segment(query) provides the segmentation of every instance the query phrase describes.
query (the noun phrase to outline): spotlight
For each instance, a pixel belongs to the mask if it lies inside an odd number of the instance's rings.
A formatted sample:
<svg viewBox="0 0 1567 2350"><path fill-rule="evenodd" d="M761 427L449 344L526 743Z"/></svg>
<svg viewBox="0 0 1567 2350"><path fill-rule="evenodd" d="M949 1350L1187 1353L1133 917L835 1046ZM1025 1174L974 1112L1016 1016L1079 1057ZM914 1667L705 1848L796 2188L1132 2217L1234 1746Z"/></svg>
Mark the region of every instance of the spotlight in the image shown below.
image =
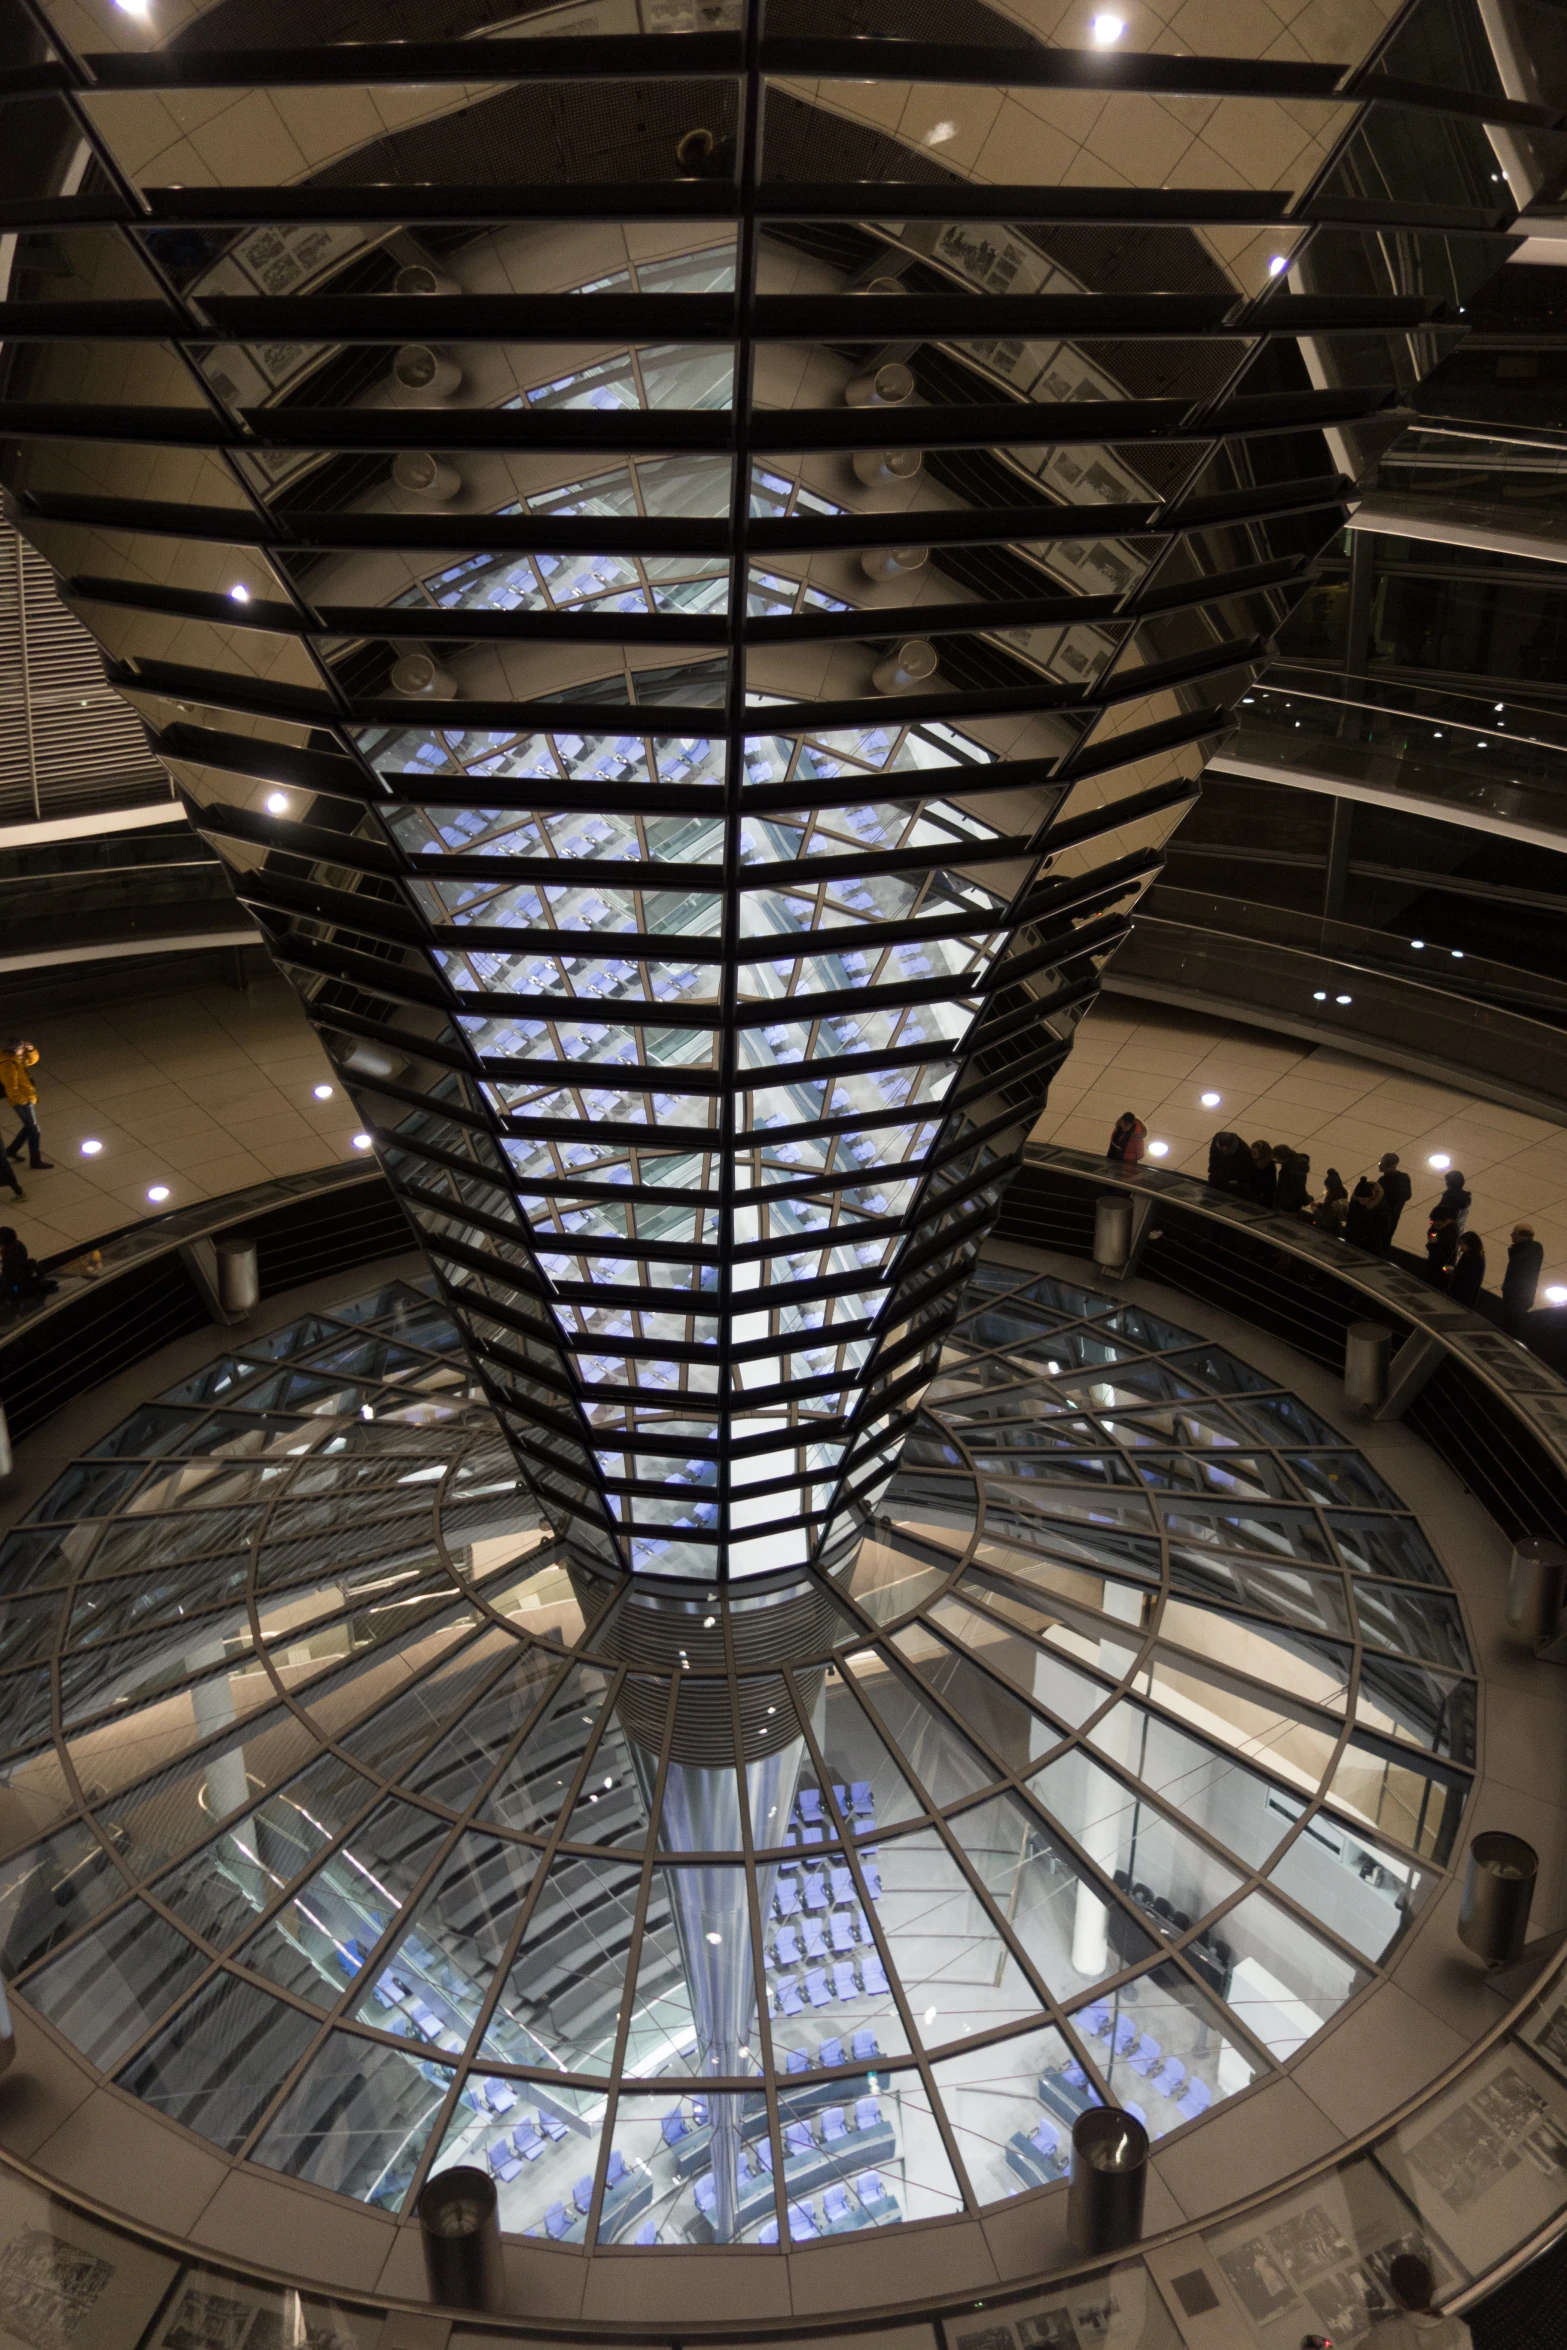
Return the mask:
<svg viewBox="0 0 1567 2350"><path fill-rule="evenodd" d="M716 1946L720 1945L722 1939L721 1934L717 1931L709 1931L706 1937L709 1944Z"/></svg>
<svg viewBox="0 0 1567 2350"><path fill-rule="evenodd" d="M1091 36L1095 47L1105 48L1116 45L1126 29L1124 19L1110 12L1099 12L1094 15L1091 24Z"/></svg>
<svg viewBox="0 0 1567 2350"><path fill-rule="evenodd" d="M1445 1172L1452 1166L1451 1155L1444 1152L1438 1152L1429 1155L1428 1164L1434 1171Z"/></svg>
<svg viewBox="0 0 1567 2350"><path fill-rule="evenodd" d="M280 816L288 812L291 803L286 793L279 791L270 793L265 802L266 811L275 816Z"/></svg>
<svg viewBox="0 0 1567 2350"><path fill-rule="evenodd" d="M1277 254L1271 257L1268 265L1270 278L1276 278L1285 272L1289 266L1287 257Z"/></svg>
<svg viewBox="0 0 1567 2350"><path fill-rule="evenodd" d="M1221 1106L1222 1097L1217 1091L1206 1091L1200 1097L1201 1105L1206 1108L1211 1109Z"/></svg>
<svg viewBox="0 0 1567 2350"><path fill-rule="evenodd" d="M1327 1001L1327 996L1326 991L1313 991L1313 1000L1322 1004Z"/></svg>
<svg viewBox="0 0 1567 2350"><path fill-rule="evenodd" d="M1425 945L1424 941L1420 939L1412 939L1410 943L1412 948L1418 951L1423 950Z"/></svg>
<svg viewBox="0 0 1567 2350"><path fill-rule="evenodd" d="M83 1141L80 1146L81 1155L91 1158L101 1154L104 1147L100 1139L90 1138Z"/></svg>
<svg viewBox="0 0 1567 2350"><path fill-rule="evenodd" d="M170 1187L162 1184L157 1184L148 1188L146 1196L149 1202L156 1204L161 1204L170 1198Z"/></svg>
<svg viewBox="0 0 1567 2350"><path fill-rule="evenodd" d="M1334 1001L1341 1006L1346 1006L1352 1003L1352 996L1346 993L1336 995Z"/></svg>
<svg viewBox="0 0 1567 2350"><path fill-rule="evenodd" d="M240 584L235 584L228 592L231 600L239 604L247 604L250 600L250 592L247 586Z"/></svg>
<svg viewBox="0 0 1567 2350"><path fill-rule="evenodd" d="M333 1097L334 1089L332 1085L323 1082L316 1085L313 1089L313 1095L317 1100L324 1101Z"/></svg>
<svg viewBox="0 0 1567 2350"><path fill-rule="evenodd" d="M1567 1286L1553 1285L1546 1288L1544 1295L1546 1302L1553 1307L1557 1307L1567 1304Z"/></svg>
<svg viewBox="0 0 1567 2350"><path fill-rule="evenodd" d="M1163 1141L1151 1141L1147 1147L1149 1156L1157 1158L1161 1158L1168 1155L1169 1147L1168 1143Z"/></svg>
<svg viewBox="0 0 1567 2350"><path fill-rule="evenodd" d="M351 1139L353 1148L360 1151L367 1151L372 1148L372 1137L366 1133L357 1133Z"/></svg>

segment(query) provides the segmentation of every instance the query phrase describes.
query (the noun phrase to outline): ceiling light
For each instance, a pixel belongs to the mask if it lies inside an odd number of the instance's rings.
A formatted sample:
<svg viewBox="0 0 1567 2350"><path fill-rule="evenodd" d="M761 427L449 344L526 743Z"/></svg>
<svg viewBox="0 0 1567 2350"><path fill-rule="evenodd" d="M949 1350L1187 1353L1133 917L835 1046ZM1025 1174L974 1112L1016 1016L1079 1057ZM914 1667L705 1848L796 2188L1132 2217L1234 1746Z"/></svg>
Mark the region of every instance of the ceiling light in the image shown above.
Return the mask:
<svg viewBox="0 0 1567 2350"><path fill-rule="evenodd" d="M83 1141L80 1146L80 1154L92 1158L100 1155L104 1147L100 1139L90 1138Z"/></svg>
<svg viewBox="0 0 1567 2350"><path fill-rule="evenodd" d="M367 1133L357 1133L351 1139L353 1148L360 1151L368 1151L372 1146L372 1137Z"/></svg>
<svg viewBox="0 0 1567 2350"><path fill-rule="evenodd" d="M276 791L268 795L265 803L266 811L275 816L280 816L288 812L290 804L289 798L284 792Z"/></svg>
<svg viewBox="0 0 1567 2350"><path fill-rule="evenodd" d="M1124 19L1110 12L1097 12L1091 20L1091 36L1095 46L1103 48L1113 46L1122 36L1126 28Z"/></svg>
<svg viewBox="0 0 1567 2350"><path fill-rule="evenodd" d="M140 21L146 21L150 13L148 0L115 0L118 7L125 13Z"/></svg>
<svg viewBox="0 0 1567 2350"><path fill-rule="evenodd" d="M721 1945L722 1936L717 1930L708 1932L706 1938L709 1944L716 1946Z"/></svg>
<svg viewBox="0 0 1567 2350"><path fill-rule="evenodd" d="M316 1085L313 1089L314 1098L324 1101L333 1097L334 1089L330 1084L322 1082Z"/></svg>
<svg viewBox="0 0 1567 2350"><path fill-rule="evenodd" d="M1342 993L1335 996L1335 1002L1339 1005L1344 1006L1352 1003L1352 996L1346 993Z"/></svg>
<svg viewBox="0 0 1567 2350"><path fill-rule="evenodd" d="M228 591L230 599L240 604L247 604L250 600L250 592L247 586L241 583L232 586Z"/></svg>
<svg viewBox="0 0 1567 2350"><path fill-rule="evenodd" d="M1451 959L1464 959L1464 950L1450 950Z"/></svg>
<svg viewBox="0 0 1567 2350"><path fill-rule="evenodd" d="M1550 1305L1558 1307L1567 1304L1567 1286L1553 1285L1544 1290L1545 1301Z"/></svg>
<svg viewBox="0 0 1567 2350"><path fill-rule="evenodd" d="M715 1616L709 1616L703 1619L703 1628L712 1628L716 1622Z"/></svg>
<svg viewBox="0 0 1567 2350"><path fill-rule="evenodd" d="M1201 1106L1211 1109L1221 1106L1222 1097L1217 1091L1206 1091L1200 1096Z"/></svg>
<svg viewBox="0 0 1567 2350"><path fill-rule="evenodd" d="M360 1418L365 1421L372 1421L374 1417L374 1407L368 1403L360 1406Z"/></svg>
<svg viewBox="0 0 1567 2350"><path fill-rule="evenodd" d="M1149 1142L1148 1152L1151 1157L1161 1158L1168 1155L1169 1147L1168 1143L1161 1140Z"/></svg>
<svg viewBox="0 0 1567 2350"><path fill-rule="evenodd" d="M170 1187L163 1184L156 1184L148 1188L146 1196L149 1202L156 1204L160 1204L168 1200L170 1196Z"/></svg>
<svg viewBox="0 0 1567 2350"><path fill-rule="evenodd" d="M1270 278L1276 278L1287 270L1289 264L1286 256L1276 254L1271 257L1268 265Z"/></svg>
<svg viewBox="0 0 1567 2350"><path fill-rule="evenodd" d="M1494 707L1495 712L1499 714L1504 710L1504 705L1498 702Z"/></svg>
<svg viewBox="0 0 1567 2350"><path fill-rule="evenodd" d="M925 144L932 147L948 142L957 135L957 125L948 119L935 124L925 135Z"/></svg>
<svg viewBox="0 0 1567 2350"><path fill-rule="evenodd" d="M1439 1152L1428 1155L1428 1165L1433 1169L1440 1172L1449 1169L1452 1164L1451 1155L1444 1152Z"/></svg>
<svg viewBox="0 0 1567 2350"><path fill-rule="evenodd" d="M1313 1000L1320 1003L1326 1002L1327 998L1326 991L1313 991Z"/></svg>
<svg viewBox="0 0 1567 2350"><path fill-rule="evenodd" d="M1412 939L1410 943L1412 948L1416 950L1423 950L1425 945L1424 941L1420 939Z"/></svg>

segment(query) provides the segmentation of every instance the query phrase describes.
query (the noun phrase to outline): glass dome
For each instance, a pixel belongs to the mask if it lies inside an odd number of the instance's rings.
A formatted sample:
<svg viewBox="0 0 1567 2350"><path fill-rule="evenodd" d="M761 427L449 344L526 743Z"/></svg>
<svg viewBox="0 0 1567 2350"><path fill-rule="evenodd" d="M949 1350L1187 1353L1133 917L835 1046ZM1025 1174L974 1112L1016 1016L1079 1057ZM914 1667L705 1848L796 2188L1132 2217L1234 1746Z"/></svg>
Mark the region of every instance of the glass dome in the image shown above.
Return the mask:
<svg viewBox="0 0 1567 2350"><path fill-rule="evenodd" d="M981 2208L1059 2179L1074 2115L1109 2098L1165 2137L1279 2071L1381 1972L1450 1854L1473 1760L1474 1684L1457 1602L1417 1522L1370 1463L1303 1402L1221 1348L1119 1300L994 1264L981 1267L879 1515L842 1567L725 1590L593 1572L541 1521L432 1285L398 1283L250 1341L143 1405L65 1472L0 1549L5 1588L0 1914L12 1992L120 2088L237 2158L388 2210L404 2210L430 2169L477 2161L496 2177L504 2227L562 2245L780 2244Z"/></svg>

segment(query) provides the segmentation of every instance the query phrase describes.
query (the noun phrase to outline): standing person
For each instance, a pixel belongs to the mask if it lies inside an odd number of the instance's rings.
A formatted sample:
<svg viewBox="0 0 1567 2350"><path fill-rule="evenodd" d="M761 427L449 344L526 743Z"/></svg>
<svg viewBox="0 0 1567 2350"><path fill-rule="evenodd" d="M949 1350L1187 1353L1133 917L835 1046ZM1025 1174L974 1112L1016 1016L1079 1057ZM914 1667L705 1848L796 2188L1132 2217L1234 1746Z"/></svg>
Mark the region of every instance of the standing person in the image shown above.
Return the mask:
<svg viewBox="0 0 1567 2350"><path fill-rule="evenodd" d="M1472 1309L1476 1309L1485 1278L1486 1264L1483 1241L1480 1235L1466 1230L1459 1238L1455 1259L1448 1276L1447 1289L1450 1297Z"/></svg>
<svg viewBox="0 0 1567 2350"><path fill-rule="evenodd" d="M1274 1205L1278 1213L1297 1214L1305 1211L1309 1203L1310 1177L1310 1160L1308 1155L1281 1144L1275 1147L1273 1155L1276 1167L1276 1185Z"/></svg>
<svg viewBox="0 0 1567 2350"><path fill-rule="evenodd" d="M1401 1170L1398 1154L1390 1152L1382 1155L1379 1164L1379 1178L1382 1188L1387 1234L1386 1247L1390 1248L1403 1210L1409 1203L1412 1193L1411 1178Z"/></svg>
<svg viewBox="0 0 1567 2350"><path fill-rule="evenodd" d="M26 1248L13 1227L0 1227L0 1304L13 1305L26 1304L53 1293L58 1287L29 1256Z"/></svg>
<svg viewBox="0 0 1567 2350"><path fill-rule="evenodd" d="M1462 2318L1441 2316L1431 2307L1436 2285L1431 2265L1423 2255L1407 2251L1396 2254L1389 2265L1388 2280L1393 2308L1374 2320L1365 2350L1474 2350L1470 2327Z"/></svg>
<svg viewBox="0 0 1567 2350"><path fill-rule="evenodd" d="M1213 1137L1209 1147L1207 1181L1210 1187L1233 1191L1249 1188L1250 1161L1246 1146L1232 1130L1220 1130Z"/></svg>
<svg viewBox="0 0 1567 2350"><path fill-rule="evenodd" d="M1251 1143L1249 1154L1250 1162L1248 1185L1250 1196L1263 1206L1271 1209L1275 1203L1278 1175L1272 1146L1262 1139Z"/></svg>
<svg viewBox="0 0 1567 2350"><path fill-rule="evenodd" d="M1107 1160L1134 1166L1142 1159L1146 1137L1146 1126L1132 1112L1126 1112L1118 1119L1105 1155Z"/></svg>
<svg viewBox="0 0 1567 2350"><path fill-rule="evenodd" d="M1343 1234L1348 1243L1365 1250L1375 1251L1379 1248L1386 1229L1381 1185L1363 1175L1358 1179L1348 1203Z"/></svg>
<svg viewBox="0 0 1567 2350"><path fill-rule="evenodd" d="M1534 1228L1525 1222L1513 1226L1501 1290L1504 1326L1514 1337L1521 1337L1524 1318L1533 1310L1539 1281L1543 1268L1543 1248L1534 1235Z"/></svg>
<svg viewBox="0 0 1567 2350"><path fill-rule="evenodd" d="M1342 1236L1348 1207L1348 1193L1337 1170L1331 1167L1326 1171L1324 1197L1311 1211L1311 1221L1316 1228L1335 1236Z"/></svg>
<svg viewBox="0 0 1567 2350"><path fill-rule="evenodd" d="M8 1157L15 1159L26 1149L33 1170L49 1170L53 1165L43 1157L40 1131L36 1111L38 1096L31 1074L41 1058L38 1047L20 1038L8 1041L0 1050L0 1089L18 1113L19 1129L17 1138L9 1147Z"/></svg>
<svg viewBox="0 0 1567 2350"><path fill-rule="evenodd" d="M0 1180L8 1184L17 1200L23 1200L26 1196L12 1161L9 1151L0 1149Z"/></svg>
<svg viewBox="0 0 1567 2350"><path fill-rule="evenodd" d="M1444 1190L1429 1212L1426 1248L1429 1276L1437 1286L1444 1286L1446 1276L1454 1261L1472 1200L1460 1171L1451 1169L1444 1178Z"/></svg>

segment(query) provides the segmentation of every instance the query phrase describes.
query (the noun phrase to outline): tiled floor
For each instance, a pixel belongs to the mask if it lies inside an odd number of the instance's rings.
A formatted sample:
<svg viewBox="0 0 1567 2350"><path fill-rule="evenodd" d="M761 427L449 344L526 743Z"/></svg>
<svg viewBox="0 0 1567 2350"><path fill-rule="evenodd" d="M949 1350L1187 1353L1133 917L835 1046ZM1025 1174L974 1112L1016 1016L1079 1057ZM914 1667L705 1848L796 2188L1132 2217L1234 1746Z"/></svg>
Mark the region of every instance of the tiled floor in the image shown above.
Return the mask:
<svg viewBox="0 0 1567 2350"><path fill-rule="evenodd" d="M1428 1166L1429 1154L1445 1151L1468 1178L1474 1202L1468 1222L1487 1242L1487 1287L1498 1287L1512 1223L1531 1221L1545 1253L1544 1283L1567 1283L1567 1129L1327 1047L1314 1049L1291 1038L1125 997L1106 995L1083 1023L1069 1061L1055 1082L1037 1137L1084 1150L1102 1151L1118 1114L1132 1108L1169 1148L1161 1163L1186 1174L1204 1175L1210 1138L1222 1127L1308 1152L1314 1197L1331 1165L1349 1186L1387 1150L1397 1151L1415 1189L1399 1231L1400 1245L1418 1250L1424 1245L1424 1211L1442 1188L1442 1175ZM1217 1108L1201 1106L1205 1090L1221 1094Z"/></svg>
<svg viewBox="0 0 1567 2350"><path fill-rule="evenodd" d="M30 1197L17 1212L0 1192L0 1220L14 1221L33 1253L43 1257L156 1211L147 1190L167 1184L171 1207L351 1156L357 1120L283 980L267 980L244 996L221 986L43 1023L37 1029L41 1123L55 1171L23 1176ZM1470 1222L1487 1240L1493 1288L1513 1221L1531 1220L1546 1250L1546 1279L1567 1282L1567 1133L1562 1128L1340 1052L1126 998L1107 995L1085 1022L1038 1130L1040 1138L1100 1151L1117 1114L1132 1107L1169 1149L1164 1165L1202 1174L1210 1136L1221 1126L1307 1150L1316 1189L1330 1163L1350 1183L1387 1148L1399 1151L1416 1187L1400 1239L1418 1247L1424 1231L1419 1212L1441 1187L1427 1155L1446 1150L1469 1177L1475 1201ZM91 1137L105 1146L96 1158L82 1157L79 1145ZM1204 1090L1221 1094L1218 1108L1201 1107ZM313 1098L316 1084L335 1085L328 1101Z"/></svg>
<svg viewBox="0 0 1567 2350"><path fill-rule="evenodd" d="M35 1076L44 1148L54 1170L33 1173L16 1161L28 1198L19 1205L0 1189L0 1222L13 1222L32 1253L42 1258L160 1211L146 1196L153 1186L168 1186L171 1209L277 1175L302 1171L350 1157L359 1121L284 981L275 978L254 986L247 995L220 985L42 1021L27 1031L43 1055ZM15 1114L0 1100L0 1132L11 1141ZM83 1156L82 1142L101 1141L99 1155ZM312 1088L332 1084L332 1097L318 1102Z"/></svg>

